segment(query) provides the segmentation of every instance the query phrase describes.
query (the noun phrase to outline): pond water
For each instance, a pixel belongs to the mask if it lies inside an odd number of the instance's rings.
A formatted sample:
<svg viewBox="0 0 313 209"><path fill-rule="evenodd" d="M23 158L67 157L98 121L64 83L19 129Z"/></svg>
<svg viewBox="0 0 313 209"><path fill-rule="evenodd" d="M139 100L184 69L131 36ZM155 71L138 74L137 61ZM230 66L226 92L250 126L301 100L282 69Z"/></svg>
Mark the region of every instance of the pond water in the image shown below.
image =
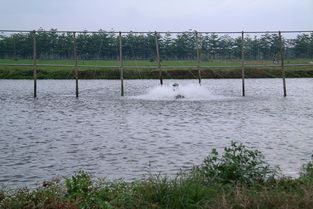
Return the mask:
<svg viewBox="0 0 313 209"><path fill-rule="evenodd" d="M164 80L165 86L160 88L158 80L125 80L125 97L121 97L119 90L120 83L116 80L80 80L80 98L75 97L75 80L38 80L38 99L32 99L32 80L0 80L0 184L11 187L34 184L58 176L68 176L81 169L91 172L94 176L128 180L139 178L148 173L161 173L167 175L173 175L181 169L187 169L202 162L213 147L221 150L233 140L244 143L248 146L261 150L272 165L280 165L283 173L290 176L296 176L301 165L308 160L313 151L313 79L287 79L287 88L288 96L283 98L282 79L246 79L246 97L241 97L241 79L209 79L203 81L201 87L197 84L197 80ZM171 85L176 82L180 84L179 89L174 92ZM182 94L185 98L175 99L175 94Z"/></svg>

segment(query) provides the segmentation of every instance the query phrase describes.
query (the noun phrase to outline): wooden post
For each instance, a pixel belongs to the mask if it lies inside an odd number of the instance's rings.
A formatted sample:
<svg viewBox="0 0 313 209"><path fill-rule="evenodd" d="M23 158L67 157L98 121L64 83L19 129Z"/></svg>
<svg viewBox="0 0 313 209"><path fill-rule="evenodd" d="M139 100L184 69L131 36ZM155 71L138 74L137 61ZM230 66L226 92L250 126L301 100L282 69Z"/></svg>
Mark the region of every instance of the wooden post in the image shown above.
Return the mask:
<svg viewBox="0 0 313 209"><path fill-rule="evenodd" d="M197 61L197 65L198 75L199 83L201 86L201 77L200 62L200 57L199 42L198 37L198 33L196 30L195 34L196 44L196 51Z"/></svg>
<svg viewBox="0 0 313 209"><path fill-rule="evenodd" d="M14 56L14 60L17 60L17 56L16 47L16 42L15 33L13 36L13 44Z"/></svg>
<svg viewBox="0 0 313 209"><path fill-rule="evenodd" d="M244 31L242 31L241 36L241 63L242 79L242 96L245 96L245 65L244 67L245 63L244 50Z"/></svg>
<svg viewBox="0 0 313 209"><path fill-rule="evenodd" d="M161 66L160 61L159 46L158 39L158 35L156 31L155 33L155 43L156 47L157 61L159 72L160 84L163 85L163 78Z"/></svg>
<svg viewBox="0 0 313 209"><path fill-rule="evenodd" d="M76 32L73 32L73 54L75 61L75 73L76 89L75 87L76 97L80 96L79 95L78 80L78 66L77 68L78 64L77 50L76 39Z"/></svg>
<svg viewBox="0 0 313 209"><path fill-rule="evenodd" d="M36 31L34 30L32 34L33 34L33 74L34 88L33 97L36 98L37 96L37 63L36 46Z"/></svg>
<svg viewBox="0 0 313 209"><path fill-rule="evenodd" d="M284 97L288 96L287 95L285 76L284 60L284 49L283 42L282 38L281 31L279 31L279 35L280 51L280 55L281 67L282 73L283 85L283 89Z"/></svg>
<svg viewBox="0 0 313 209"><path fill-rule="evenodd" d="M121 89L121 96L124 96L124 89L123 74L123 60L122 55L123 57L122 50L122 35L120 31L119 34L119 50L120 66L120 73Z"/></svg>

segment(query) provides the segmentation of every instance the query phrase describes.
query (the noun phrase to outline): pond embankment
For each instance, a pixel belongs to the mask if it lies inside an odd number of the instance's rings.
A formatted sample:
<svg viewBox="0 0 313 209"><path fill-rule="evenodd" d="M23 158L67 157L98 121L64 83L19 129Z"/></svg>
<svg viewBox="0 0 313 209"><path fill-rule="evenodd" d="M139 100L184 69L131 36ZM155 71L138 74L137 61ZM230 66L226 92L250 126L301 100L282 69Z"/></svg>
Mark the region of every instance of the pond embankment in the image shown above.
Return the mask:
<svg viewBox="0 0 313 209"><path fill-rule="evenodd" d="M97 68L93 69L79 69L79 79L120 79L120 73L119 69L100 69ZM66 68L63 69L57 68L52 69L48 68L38 68L37 73L37 79L71 79L75 77L75 73L74 70ZM241 69L235 68L237 69L205 69L201 70L201 77L205 79L237 78L242 78ZM0 68L0 79L33 79L33 71L31 67L27 68L17 67ZM143 69L124 69L124 79L159 79L159 70ZM268 69L268 68L253 69L247 68L245 71L245 78L280 78L282 74L281 70L277 68ZM196 79L198 76L198 71L194 69L172 69L168 70L163 70L162 73L164 79ZM313 67L302 67L300 68L286 68L286 78L313 78Z"/></svg>

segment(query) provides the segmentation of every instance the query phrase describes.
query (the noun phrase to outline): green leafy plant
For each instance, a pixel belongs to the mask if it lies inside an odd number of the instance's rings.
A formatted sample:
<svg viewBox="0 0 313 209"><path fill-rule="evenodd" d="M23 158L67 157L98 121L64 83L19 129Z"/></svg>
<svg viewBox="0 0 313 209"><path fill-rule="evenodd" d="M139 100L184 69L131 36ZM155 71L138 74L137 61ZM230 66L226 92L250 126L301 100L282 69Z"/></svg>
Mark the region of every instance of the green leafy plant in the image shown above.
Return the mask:
<svg viewBox="0 0 313 209"><path fill-rule="evenodd" d="M92 185L91 177L90 174L84 171L78 171L70 178L66 178L65 181L66 190L67 192L66 197L73 199L82 199L87 197L90 189Z"/></svg>
<svg viewBox="0 0 313 209"><path fill-rule="evenodd" d="M229 183L236 184L249 184L265 182L268 179L274 177L277 173L276 169L272 169L267 162L265 162L263 154L257 150L251 150L242 144L237 143L232 141L230 147L224 148L224 153L220 156L216 149L213 149L210 155L204 160L202 165L197 168L197 169L205 179L206 181L210 182L219 182L225 184Z"/></svg>
<svg viewBox="0 0 313 209"><path fill-rule="evenodd" d="M2 190L0 190L0 202L5 199L5 192Z"/></svg>
<svg viewBox="0 0 313 209"><path fill-rule="evenodd" d="M303 178L308 179L309 179L313 180L313 153L311 156L311 160L307 163L302 166L300 173L300 176L303 180Z"/></svg>

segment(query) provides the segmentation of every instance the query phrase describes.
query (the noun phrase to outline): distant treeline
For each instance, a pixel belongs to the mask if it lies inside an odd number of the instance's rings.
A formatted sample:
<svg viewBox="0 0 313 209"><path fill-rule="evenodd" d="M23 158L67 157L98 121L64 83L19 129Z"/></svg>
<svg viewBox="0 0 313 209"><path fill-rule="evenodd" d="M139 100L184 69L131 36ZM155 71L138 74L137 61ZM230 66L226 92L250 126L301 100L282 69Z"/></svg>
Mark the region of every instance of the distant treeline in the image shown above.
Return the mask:
<svg viewBox="0 0 313 209"><path fill-rule="evenodd" d="M119 41L117 33L107 33L100 30L99 33L76 33L76 40L78 59L102 59L111 60L118 59L119 53ZM234 35L206 34L201 33L199 36L199 45L201 52L201 60L230 59L239 59L241 55L241 34ZM55 28L49 31L39 30L36 34L37 55L39 59L73 59L73 33L59 33ZM161 60L178 59L196 59L196 49L195 33L187 33L173 34L169 33L158 35L158 41L160 52ZM132 33L122 35L123 55L124 59L134 59L155 61L156 57L156 41L154 33L146 33L144 34ZM245 35L245 59L255 60L270 59L278 59L280 52L279 35L269 33L256 36L250 35ZM28 59L32 58L33 50L33 38L32 33L0 33L0 59ZM302 33L293 38L288 39L284 36L285 56L288 58L313 58L313 33Z"/></svg>

